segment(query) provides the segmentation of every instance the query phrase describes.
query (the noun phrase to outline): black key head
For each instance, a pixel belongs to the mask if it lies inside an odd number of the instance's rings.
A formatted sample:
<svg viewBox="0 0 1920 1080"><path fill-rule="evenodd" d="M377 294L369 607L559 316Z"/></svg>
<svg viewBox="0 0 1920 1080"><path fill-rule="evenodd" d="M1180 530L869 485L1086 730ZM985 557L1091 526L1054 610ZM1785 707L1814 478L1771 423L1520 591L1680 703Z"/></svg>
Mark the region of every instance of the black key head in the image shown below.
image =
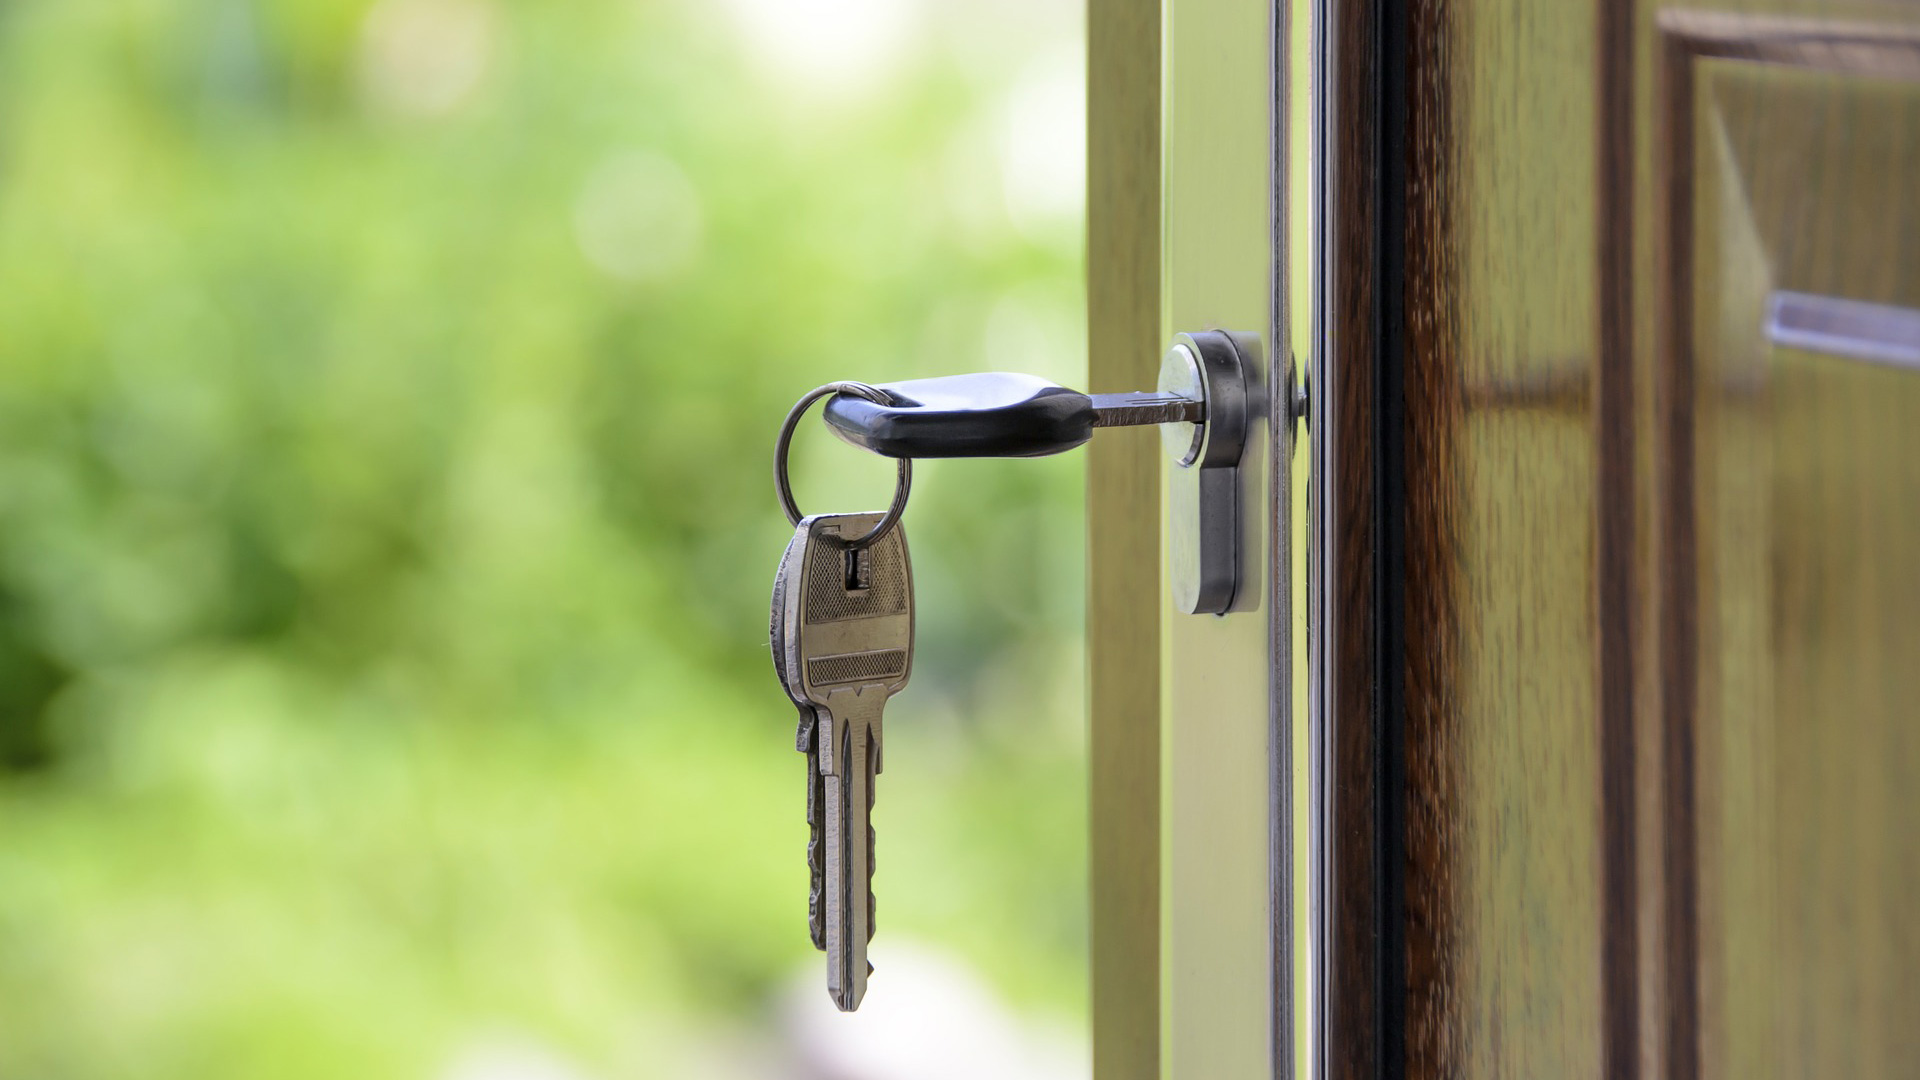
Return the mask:
<svg viewBox="0 0 1920 1080"><path fill-rule="evenodd" d="M1077 447L1091 439L1096 416L1089 396L1034 376L1015 373L978 373L877 385L893 402L884 406L845 393L829 399L823 412L828 425L843 440L882 455L898 458L1025 457L1052 455Z"/></svg>

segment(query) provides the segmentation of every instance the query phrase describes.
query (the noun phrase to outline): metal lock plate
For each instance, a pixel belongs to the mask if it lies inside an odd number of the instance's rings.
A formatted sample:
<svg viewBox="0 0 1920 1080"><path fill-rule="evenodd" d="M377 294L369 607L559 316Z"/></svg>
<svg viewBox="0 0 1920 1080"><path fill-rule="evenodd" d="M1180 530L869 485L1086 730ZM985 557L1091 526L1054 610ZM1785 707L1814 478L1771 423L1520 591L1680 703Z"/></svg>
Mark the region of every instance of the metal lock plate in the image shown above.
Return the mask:
<svg viewBox="0 0 1920 1080"><path fill-rule="evenodd" d="M1247 436L1249 399L1245 374L1248 368L1232 335L1215 330L1177 334L1162 363L1158 391L1203 401L1203 422L1162 424L1161 434L1170 459L1167 493L1168 531L1167 536L1168 580L1175 609L1193 614L1226 614L1236 597L1240 576L1240 464Z"/></svg>

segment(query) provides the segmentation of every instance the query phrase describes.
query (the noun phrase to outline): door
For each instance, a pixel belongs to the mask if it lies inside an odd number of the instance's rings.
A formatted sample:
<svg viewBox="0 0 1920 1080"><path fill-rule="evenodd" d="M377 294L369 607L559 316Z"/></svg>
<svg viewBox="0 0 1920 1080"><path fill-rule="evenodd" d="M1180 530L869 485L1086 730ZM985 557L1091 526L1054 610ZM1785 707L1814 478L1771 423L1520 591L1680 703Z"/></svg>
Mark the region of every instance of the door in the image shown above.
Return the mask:
<svg viewBox="0 0 1920 1080"><path fill-rule="evenodd" d="M1160 498L1150 445L1096 444L1092 487L1095 1070L1107 1076L1896 1076L1920 1059L1920 841L1920 577L1911 558L1920 526L1920 18L1909 5L1847 0L1700 3L1513 0L1337 0L1273 6L1166 0L1164 16L1113 0L1092 5L1090 289L1095 378L1131 382L1169 333L1206 326L1261 330L1267 386L1287 387L1290 359L1305 373L1306 424L1269 424L1253 500L1260 604L1211 621L1167 614L1133 589L1159 558L1142 512Z"/></svg>
<svg viewBox="0 0 1920 1080"><path fill-rule="evenodd" d="M1329 979L1322 1067L1329 1075L1893 1076L1913 1068L1916 940L1914 797L1912 528L1915 489L1914 244L1920 197L1910 169L1920 133L1912 8L1873 4L1435 3L1329 6L1329 99L1350 108L1329 142L1328 367L1315 414L1332 449L1318 489L1331 494L1320 568L1329 746Z"/></svg>

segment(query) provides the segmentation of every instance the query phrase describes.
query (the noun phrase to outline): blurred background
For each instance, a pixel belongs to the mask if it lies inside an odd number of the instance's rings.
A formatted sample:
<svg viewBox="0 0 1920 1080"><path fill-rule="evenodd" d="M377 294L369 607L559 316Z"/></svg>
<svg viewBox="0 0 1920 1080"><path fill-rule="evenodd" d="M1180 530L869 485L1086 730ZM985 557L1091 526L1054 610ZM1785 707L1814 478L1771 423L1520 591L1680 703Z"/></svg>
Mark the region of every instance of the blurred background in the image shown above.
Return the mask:
<svg viewBox="0 0 1920 1080"><path fill-rule="evenodd" d="M816 383L998 369L1081 382L1081 7L1071 0L14 0L0 7L0 1078L414 1077L477 1080L1086 1076L1081 464L1078 458L926 463L908 513L921 612L914 682L887 710L887 771L879 783L876 972L859 1015L834 1014L807 933L803 762L765 644L771 577L790 532L771 491L770 446L787 406ZM808 423L795 450L795 486L807 511L883 508L891 470Z"/></svg>

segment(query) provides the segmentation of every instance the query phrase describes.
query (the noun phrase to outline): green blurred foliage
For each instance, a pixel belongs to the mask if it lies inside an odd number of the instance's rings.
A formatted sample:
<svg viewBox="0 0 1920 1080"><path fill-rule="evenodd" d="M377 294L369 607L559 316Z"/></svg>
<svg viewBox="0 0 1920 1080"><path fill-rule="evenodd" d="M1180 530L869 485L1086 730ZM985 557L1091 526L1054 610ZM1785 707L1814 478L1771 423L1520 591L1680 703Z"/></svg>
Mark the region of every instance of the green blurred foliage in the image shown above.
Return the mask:
<svg viewBox="0 0 1920 1080"><path fill-rule="evenodd" d="M972 51L924 46L909 69L858 100L802 93L754 62L726 13L697 3L276 0L22 0L0 10L0 1077L430 1076L488 1031L525 1032L613 1075L652 1075L686 1028L752 1032L778 985L818 961L806 940L802 765L765 650L767 587L787 534L769 483L770 442L791 400L828 378L888 379L990 367L1078 377L1079 238L1074 226L1022 230L1003 204L996 141L1030 61L1071 40L1020 31L1021 5L941 8L930 35L971 33ZM893 704L879 816L882 933L935 941L970 958L1019 1003L1072 1016L1084 1010L1084 795L1080 709L1081 504L1077 461L1066 459L925 466L909 513L922 611L915 684ZM882 506L890 471L808 426L794 465L809 510Z"/></svg>

